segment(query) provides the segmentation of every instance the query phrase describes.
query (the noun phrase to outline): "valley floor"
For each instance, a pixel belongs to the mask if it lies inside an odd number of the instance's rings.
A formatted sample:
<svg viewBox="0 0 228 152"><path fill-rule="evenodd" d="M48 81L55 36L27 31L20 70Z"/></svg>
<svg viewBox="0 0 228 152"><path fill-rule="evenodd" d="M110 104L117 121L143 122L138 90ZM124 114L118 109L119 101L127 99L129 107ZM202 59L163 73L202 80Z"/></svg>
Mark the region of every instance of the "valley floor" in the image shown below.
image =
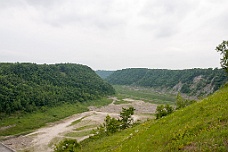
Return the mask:
<svg viewBox="0 0 228 152"><path fill-rule="evenodd" d="M106 116L109 115L112 117L118 118L123 106L126 107L132 106L136 109L133 117L134 121L142 121L153 118L153 113L154 114L157 106L156 104L146 103L142 100L124 99L118 104L116 103L120 100L114 97L112 98L113 102L111 104L98 108L93 106L89 107L90 111L81 113L80 114L76 114L58 122L52 123L45 127L39 129L29 134L6 140L2 143L18 151L30 151L37 152L44 151L49 152L53 151L55 144L65 138L71 138L75 139L79 142L87 138L94 133L94 129L101 124L102 124Z"/></svg>

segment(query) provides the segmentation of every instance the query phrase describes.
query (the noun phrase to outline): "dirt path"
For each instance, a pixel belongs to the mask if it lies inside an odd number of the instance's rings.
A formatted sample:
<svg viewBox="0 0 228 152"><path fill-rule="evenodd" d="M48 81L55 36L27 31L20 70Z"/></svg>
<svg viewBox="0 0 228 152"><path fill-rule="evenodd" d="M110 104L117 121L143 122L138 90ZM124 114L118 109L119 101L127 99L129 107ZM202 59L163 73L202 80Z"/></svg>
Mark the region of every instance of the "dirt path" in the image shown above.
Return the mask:
<svg viewBox="0 0 228 152"><path fill-rule="evenodd" d="M75 136L71 137L66 134L71 132L77 132L89 130L96 127L100 124L102 124L106 116L109 115L112 117L118 118L123 106L126 107L132 106L136 109L135 114L133 117L134 121L141 120L145 120L151 117L151 115L148 115L154 113L156 109L156 105L152 104L139 100L127 99L123 99L130 103L116 105L117 98L114 97L112 103L106 106L99 108L93 107L89 107L90 111L79 114L76 114L58 122L52 124L46 127L41 128L34 132L26 135L4 141L4 145L5 144L14 149L19 150L24 150L38 152L43 152L41 151L49 152L53 151L54 143L56 143L64 138L73 138L80 142L80 141L85 139L89 137L89 135L79 136ZM75 131L76 128L79 131ZM91 126L91 128L88 127Z"/></svg>

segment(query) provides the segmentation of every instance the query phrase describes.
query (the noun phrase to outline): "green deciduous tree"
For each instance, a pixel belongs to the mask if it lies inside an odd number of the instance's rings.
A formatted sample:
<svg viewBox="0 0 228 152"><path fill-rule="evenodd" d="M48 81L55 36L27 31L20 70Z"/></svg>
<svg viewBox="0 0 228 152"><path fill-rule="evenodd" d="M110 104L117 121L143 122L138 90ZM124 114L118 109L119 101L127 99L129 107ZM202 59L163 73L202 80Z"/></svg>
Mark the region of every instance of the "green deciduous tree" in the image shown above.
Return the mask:
<svg viewBox="0 0 228 152"><path fill-rule="evenodd" d="M108 115L107 114L105 121L105 126L107 134L112 134L118 131L120 127L119 128L120 124L120 123L117 119L113 118L112 118Z"/></svg>
<svg viewBox="0 0 228 152"><path fill-rule="evenodd" d="M222 57L220 60L220 63L223 69L225 69L228 74L228 41L224 41L216 47L216 51L221 53Z"/></svg>
<svg viewBox="0 0 228 152"><path fill-rule="evenodd" d="M135 110L134 107L131 107L127 108L122 108L122 112L120 114L120 119L116 119L111 117L108 115L106 117L103 124L98 127L96 131L97 131L97 134L93 137L97 138L96 137L108 136L118 131L131 127L133 119L132 120L132 115L133 115Z"/></svg>
<svg viewBox="0 0 228 152"><path fill-rule="evenodd" d="M125 129L130 127L132 123L133 119L131 116L133 115L135 110L134 107L131 107L127 108L122 108L122 112L120 114L121 120L120 118L121 125L121 129Z"/></svg>

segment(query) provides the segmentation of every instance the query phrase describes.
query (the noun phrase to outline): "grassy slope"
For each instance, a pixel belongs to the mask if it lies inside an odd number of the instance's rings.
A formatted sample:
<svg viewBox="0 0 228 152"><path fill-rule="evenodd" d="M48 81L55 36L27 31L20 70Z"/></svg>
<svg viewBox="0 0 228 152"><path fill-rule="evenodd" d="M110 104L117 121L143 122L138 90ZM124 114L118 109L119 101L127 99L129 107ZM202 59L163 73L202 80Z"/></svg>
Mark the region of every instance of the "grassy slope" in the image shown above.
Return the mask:
<svg viewBox="0 0 228 152"><path fill-rule="evenodd" d="M70 104L64 104L60 106L54 107L49 107L38 111L33 113L24 113L15 114L9 117L0 120L0 137L3 136L10 135L25 134L32 131L33 130L41 127L45 125L46 123L51 122L57 121L74 114L83 112L88 111L88 106L103 106L111 103L113 101L104 97L103 99L99 99L97 100L80 103ZM3 129L3 128L8 126L12 126L7 129Z"/></svg>
<svg viewBox="0 0 228 152"><path fill-rule="evenodd" d="M142 151L146 152L153 151L179 151L177 150L186 151L228 151L228 85L217 92L199 102L189 106L157 121L149 121L138 126L126 130L109 137L102 138L97 140L89 139L82 142L82 151L100 151L117 151L130 152Z"/></svg>

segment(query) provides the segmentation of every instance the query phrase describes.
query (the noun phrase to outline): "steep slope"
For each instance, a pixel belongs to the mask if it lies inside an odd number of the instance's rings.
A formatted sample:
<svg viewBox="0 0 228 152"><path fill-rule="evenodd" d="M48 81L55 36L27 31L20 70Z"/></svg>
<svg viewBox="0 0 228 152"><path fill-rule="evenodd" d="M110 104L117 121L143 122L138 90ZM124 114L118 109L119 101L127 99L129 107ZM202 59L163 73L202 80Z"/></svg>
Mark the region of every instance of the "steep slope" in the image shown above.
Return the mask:
<svg viewBox="0 0 228 152"><path fill-rule="evenodd" d="M102 80L92 69L88 67L83 65L73 64L62 64L48 65L46 64L40 65L28 63L0 63L0 111L9 114L14 112L23 110L24 111L31 112L42 106L52 106L59 105L65 102L81 102L96 99L100 97L114 93L112 86Z"/></svg>
<svg viewBox="0 0 228 152"><path fill-rule="evenodd" d="M128 151L134 152L143 151L141 152L168 151L228 151L228 84L226 86L207 98L206 98L201 101L191 105L183 109L177 111L168 116L164 117L161 119L147 122L139 125L135 127L131 128L110 136L98 139L92 139L86 140L80 144L82 144L81 149L87 152L92 151L96 151L103 152L101 151L130 152Z"/></svg>
<svg viewBox="0 0 228 152"><path fill-rule="evenodd" d="M151 87L158 91L165 91L171 93L181 92L193 96L199 96L211 94L227 81L226 73L221 69L198 69L178 70L156 69L144 69L135 68L131 69L127 69L119 70L110 75L106 80L110 83L116 85L131 85L147 87Z"/></svg>

